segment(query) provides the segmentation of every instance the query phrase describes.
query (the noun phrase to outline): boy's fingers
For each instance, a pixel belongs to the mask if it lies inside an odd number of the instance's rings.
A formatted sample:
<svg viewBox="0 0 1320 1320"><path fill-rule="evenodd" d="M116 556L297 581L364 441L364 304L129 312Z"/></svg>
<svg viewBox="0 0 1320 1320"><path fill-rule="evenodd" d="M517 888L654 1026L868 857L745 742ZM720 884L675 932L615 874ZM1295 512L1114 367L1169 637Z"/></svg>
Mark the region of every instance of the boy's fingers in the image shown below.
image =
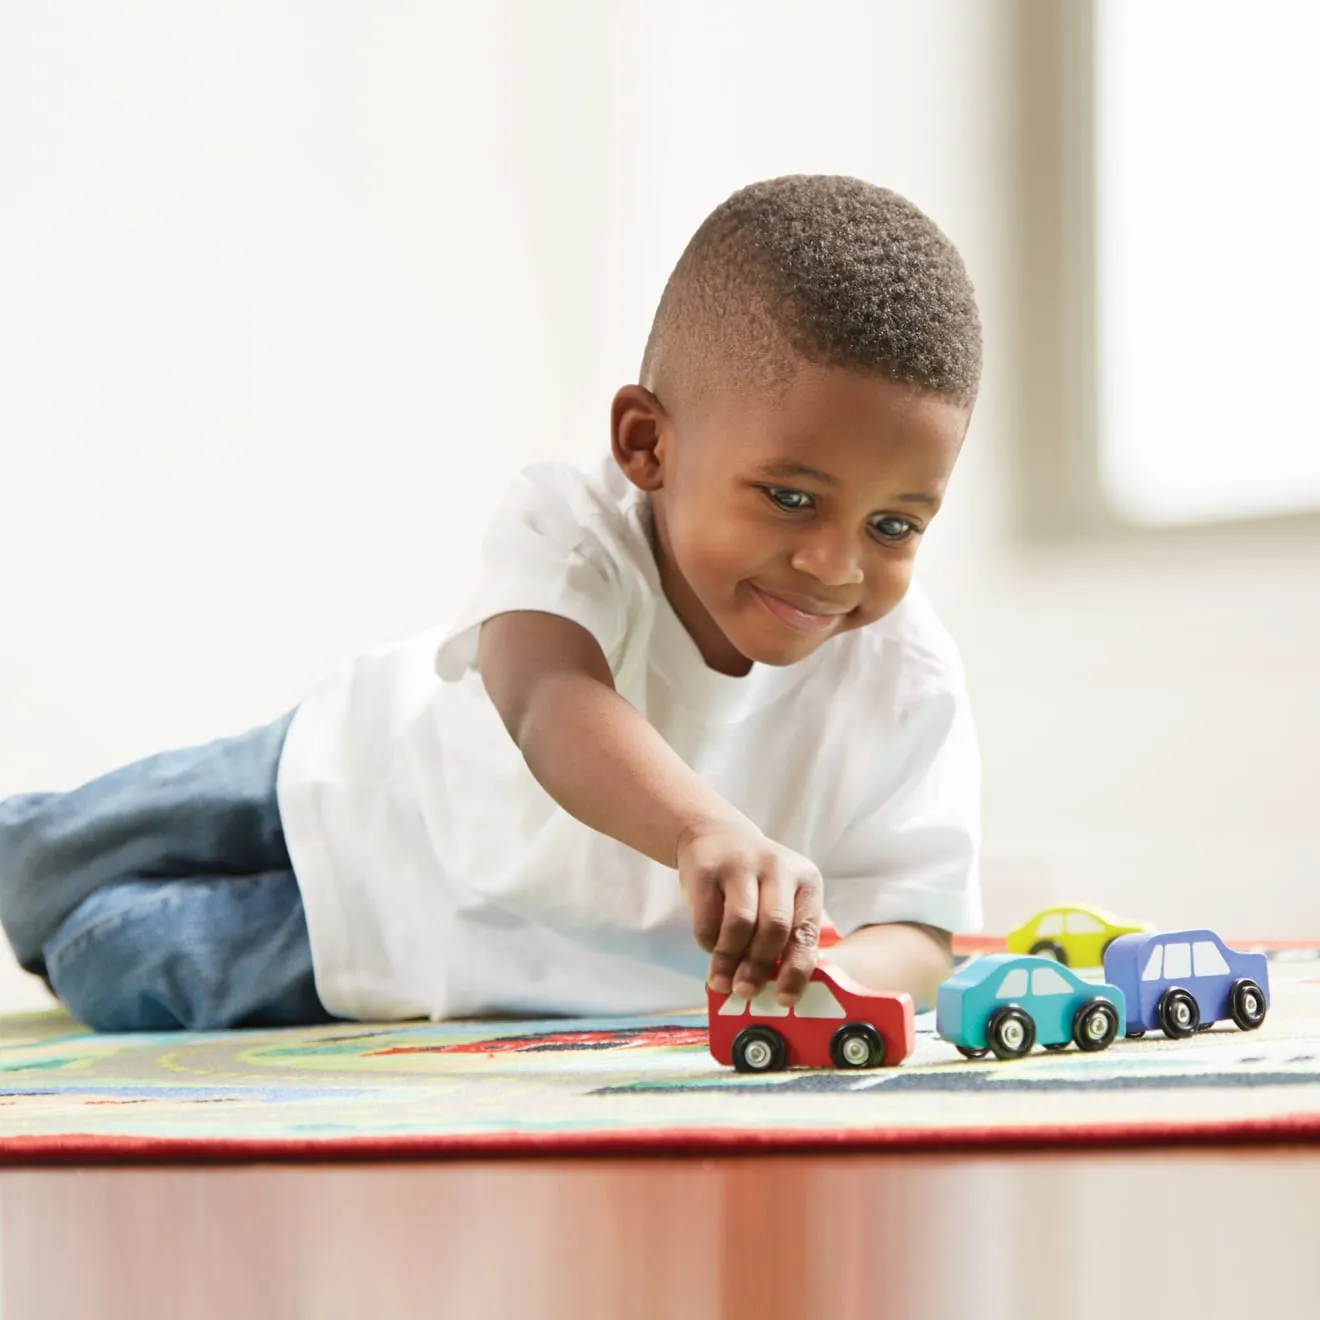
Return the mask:
<svg viewBox="0 0 1320 1320"><path fill-rule="evenodd" d="M722 895L714 885L704 885L691 892L689 898L692 914L694 936L700 948L707 953L713 952L719 937L723 912Z"/></svg>
<svg viewBox="0 0 1320 1320"><path fill-rule="evenodd" d="M793 923L795 904L795 881L781 865L772 865L761 875L758 888L758 906L755 931L746 952L747 961L773 969L785 946Z"/></svg>
<svg viewBox="0 0 1320 1320"><path fill-rule="evenodd" d="M801 995L812 974L818 958L822 911L822 888L816 878L799 884L795 894L792 927L783 953L778 986L779 1002L795 1002Z"/></svg>
<svg viewBox="0 0 1320 1320"><path fill-rule="evenodd" d="M778 998L781 1003L795 1002L802 994L816 965L818 957L818 930L814 922L804 921L794 926L783 954L778 982Z"/></svg>
<svg viewBox="0 0 1320 1320"><path fill-rule="evenodd" d="M758 897L755 873L748 868L727 872L721 884L723 900L720 926L712 954L709 984L717 992L728 993L734 990L734 978L755 928Z"/></svg>
<svg viewBox="0 0 1320 1320"><path fill-rule="evenodd" d="M773 861L760 876L758 887L758 904L755 929L734 979L735 990L749 997L755 995L775 973L775 968L788 940L794 913L794 881L782 866Z"/></svg>

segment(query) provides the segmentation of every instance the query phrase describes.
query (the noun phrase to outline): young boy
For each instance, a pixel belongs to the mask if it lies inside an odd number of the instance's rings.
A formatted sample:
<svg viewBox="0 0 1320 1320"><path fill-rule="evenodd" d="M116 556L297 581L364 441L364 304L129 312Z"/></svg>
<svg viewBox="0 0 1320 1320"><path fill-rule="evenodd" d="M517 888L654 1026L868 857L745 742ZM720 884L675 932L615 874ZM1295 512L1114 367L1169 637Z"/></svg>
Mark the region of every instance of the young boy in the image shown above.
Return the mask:
<svg viewBox="0 0 1320 1320"><path fill-rule="evenodd" d="M780 965L778 997L793 1003L812 972L823 921L844 936L829 955L865 985L907 989L926 1003L950 967L950 931L977 925L978 757L957 653L911 580L917 546L944 498L978 387L981 336L973 294L958 253L927 217L895 194L846 177L794 176L749 186L717 208L693 237L664 290L636 383L613 398L611 458L591 468L538 464L520 476L486 536L481 582L457 624L351 660L276 723L206 747L162 754L67 793L27 795L0 804L0 917L17 957L92 1027L117 1030L480 1015L637 1013L700 1003L703 982L752 996Z"/></svg>

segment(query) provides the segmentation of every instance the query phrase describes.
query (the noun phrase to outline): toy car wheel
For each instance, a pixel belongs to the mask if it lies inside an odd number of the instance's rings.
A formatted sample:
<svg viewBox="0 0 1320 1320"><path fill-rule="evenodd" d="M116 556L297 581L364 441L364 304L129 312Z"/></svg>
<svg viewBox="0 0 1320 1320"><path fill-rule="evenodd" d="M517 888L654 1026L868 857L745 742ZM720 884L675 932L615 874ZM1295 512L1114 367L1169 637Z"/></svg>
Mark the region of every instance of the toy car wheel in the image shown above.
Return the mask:
<svg viewBox="0 0 1320 1320"><path fill-rule="evenodd" d="M1125 1033L1126 1039L1140 1039L1146 1034L1144 1028L1129 1028Z"/></svg>
<svg viewBox="0 0 1320 1320"><path fill-rule="evenodd" d="M746 1028L738 1034L732 1045L731 1052L734 1067L737 1071L757 1073L782 1070L786 1067L787 1053L785 1043L779 1033L768 1027L758 1025Z"/></svg>
<svg viewBox="0 0 1320 1320"><path fill-rule="evenodd" d="M1075 1016L1073 1024L1073 1040L1079 1050L1086 1052L1096 1052L1106 1049L1114 1040L1118 1031L1119 1020L1117 1011L1112 1003L1103 999L1095 999L1081 1006Z"/></svg>
<svg viewBox="0 0 1320 1320"><path fill-rule="evenodd" d="M955 1047L966 1059L973 1060L984 1058L989 1052L988 1047L972 1047L961 1045Z"/></svg>
<svg viewBox="0 0 1320 1320"><path fill-rule="evenodd" d="M1158 1008L1159 1023L1166 1036L1172 1039L1183 1039L1191 1037L1199 1027L1199 1009L1195 1000L1187 991L1179 988L1169 988L1161 997Z"/></svg>
<svg viewBox="0 0 1320 1320"><path fill-rule="evenodd" d="M1036 1031L1033 1019L1023 1010L1014 1005L998 1010L991 1018L987 1025L987 1038L991 1049L999 1060L1019 1058L1029 1053L1035 1043Z"/></svg>
<svg viewBox="0 0 1320 1320"><path fill-rule="evenodd" d="M1044 1047L1047 1051L1054 1052L1058 1052L1066 1049L1069 1042L1066 1041L1062 1042L1045 1043Z"/></svg>
<svg viewBox="0 0 1320 1320"><path fill-rule="evenodd" d="M1052 941L1040 941L1030 947L1030 955L1048 958L1067 966L1068 959L1062 946Z"/></svg>
<svg viewBox="0 0 1320 1320"><path fill-rule="evenodd" d="M1236 982L1232 988L1230 999L1230 1010L1233 1021L1241 1030L1253 1030L1259 1028L1265 1019L1267 1008L1263 991L1254 981L1244 979Z"/></svg>
<svg viewBox="0 0 1320 1320"><path fill-rule="evenodd" d="M884 1057L884 1042L878 1032L870 1024L853 1022L841 1026L834 1034L830 1043L830 1057L836 1067L842 1069L862 1069L880 1066Z"/></svg>

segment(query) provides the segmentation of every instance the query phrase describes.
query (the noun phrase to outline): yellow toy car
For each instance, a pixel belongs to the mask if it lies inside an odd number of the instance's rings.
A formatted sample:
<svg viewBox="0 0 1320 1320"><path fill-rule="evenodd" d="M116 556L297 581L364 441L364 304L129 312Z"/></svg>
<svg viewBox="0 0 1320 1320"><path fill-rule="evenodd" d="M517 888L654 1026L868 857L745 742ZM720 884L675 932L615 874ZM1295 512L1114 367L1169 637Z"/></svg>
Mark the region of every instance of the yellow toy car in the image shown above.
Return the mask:
<svg viewBox="0 0 1320 1320"><path fill-rule="evenodd" d="M1153 932L1155 927L1149 923L1122 922L1105 911L1083 906L1058 906L1045 909L1007 934L1005 944L1008 952L1048 957L1071 967L1090 967L1103 965L1105 948L1120 935Z"/></svg>

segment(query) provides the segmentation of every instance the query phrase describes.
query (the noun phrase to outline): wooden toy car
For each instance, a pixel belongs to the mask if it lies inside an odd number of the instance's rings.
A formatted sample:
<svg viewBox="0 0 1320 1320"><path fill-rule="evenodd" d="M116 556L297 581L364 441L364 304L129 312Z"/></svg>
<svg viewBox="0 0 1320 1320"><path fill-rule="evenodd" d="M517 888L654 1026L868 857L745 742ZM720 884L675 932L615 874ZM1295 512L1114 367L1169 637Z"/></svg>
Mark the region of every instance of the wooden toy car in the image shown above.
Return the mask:
<svg viewBox="0 0 1320 1320"><path fill-rule="evenodd" d="M1122 936L1110 945L1104 959L1105 977L1123 989L1131 1008L1126 1035L1135 1038L1158 1026L1171 1039L1183 1039L1222 1020L1231 1020L1242 1030L1255 1030L1264 1022L1269 1004L1268 966L1265 954L1233 951L1212 931L1201 929Z"/></svg>
<svg viewBox="0 0 1320 1320"><path fill-rule="evenodd" d="M999 953L972 959L937 989L936 1031L968 1058L979 1058L991 1051L1001 1060L1022 1057L1038 1042L1048 1049L1064 1049L1070 1041L1086 1053L1104 1050L1126 1027L1126 1006L1123 992L1116 985L1087 983L1065 966L1044 957Z"/></svg>
<svg viewBox="0 0 1320 1320"><path fill-rule="evenodd" d="M792 1067L826 1067L858 1069L897 1065L913 1051L915 1040L913 999L905 993L875 992L860 985L839 968L819 961L801 998L792 1008L777 1003L777 983L771 980L753 1000L707 990L710 1052L718 1062L742 1072L767 1072Z"/></svg>
<svg viewBox="0 0 1320 1320"><path fill-rule="evenodd" d="M1005 949L1012 953L1049 957L1063 964L1076 967L1097 967L1102 966L1104 951L1114 939L1129 933L1151 932L1155 928L1149 923L1122 922L1103 910L1080 906L1057 906L1042 910L1028 921L1009 932L1005 940Z"/></svg>

